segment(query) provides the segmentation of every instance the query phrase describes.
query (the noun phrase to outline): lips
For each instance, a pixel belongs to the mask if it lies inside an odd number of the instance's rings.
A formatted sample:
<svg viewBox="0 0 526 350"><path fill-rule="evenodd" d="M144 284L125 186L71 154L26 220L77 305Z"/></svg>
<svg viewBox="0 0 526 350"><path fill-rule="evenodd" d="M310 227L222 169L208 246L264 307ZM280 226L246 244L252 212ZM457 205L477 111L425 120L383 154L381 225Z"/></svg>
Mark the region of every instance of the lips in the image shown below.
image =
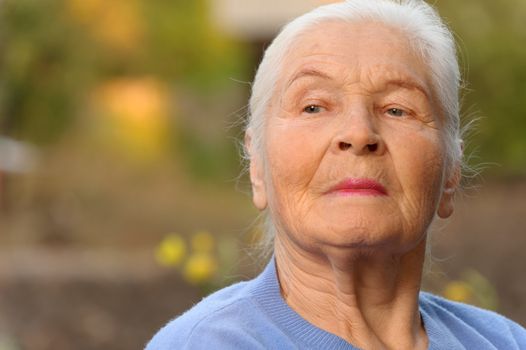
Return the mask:
<svg viewBox="0 0 526 350"><path fill-rule="evenodd" d="M343 195L350 195L373 196L386 196L387 194L385 187L375 180L366 178L350 178L342 181L335 186L330 189L328 193L333 193Z"/></svg>

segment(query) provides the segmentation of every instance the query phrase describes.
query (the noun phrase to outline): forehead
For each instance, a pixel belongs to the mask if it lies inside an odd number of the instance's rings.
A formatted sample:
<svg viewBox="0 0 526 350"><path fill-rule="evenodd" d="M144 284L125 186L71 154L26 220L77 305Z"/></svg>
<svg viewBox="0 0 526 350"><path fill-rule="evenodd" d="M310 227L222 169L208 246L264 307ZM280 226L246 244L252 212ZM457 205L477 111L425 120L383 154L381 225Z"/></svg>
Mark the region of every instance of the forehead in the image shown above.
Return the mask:
<svg viewBox="0 0 526 350"><path fill-rule="evenodd" d="M287 85L302 71L313 71L322 72L337 80L345 80L350 83L358 82L370 85L381 84L383 80L395 80L421 86L423 90L428 90L427 67L415 52L409 40L402 31L374 22L347 23L343 22L322 22L310 28L298 36L291 46L284 60L278 84Z"/></svg>

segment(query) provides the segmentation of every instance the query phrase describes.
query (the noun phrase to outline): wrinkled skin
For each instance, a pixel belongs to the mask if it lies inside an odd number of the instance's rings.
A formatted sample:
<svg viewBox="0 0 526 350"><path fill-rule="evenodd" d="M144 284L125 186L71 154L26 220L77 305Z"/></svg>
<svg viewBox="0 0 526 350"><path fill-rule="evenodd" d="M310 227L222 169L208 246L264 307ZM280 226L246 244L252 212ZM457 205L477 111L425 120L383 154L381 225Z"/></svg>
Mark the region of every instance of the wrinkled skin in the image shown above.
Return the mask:
<svg viewBox="0 0 526 350"><path fill-rule="evenodd" d="M426 348L426 336L421 323L416 303L425 251L425 233L436 213L443 218L451 216L453 196L459 180L459 169L446 164L442 117L432 89L426 65L414 52L408 40L400 31L375 23L356 23L326 22L307 31L296 40L284 62L279 80L266 116L264 156L252 152L250 169L254 204L261 209L268 207L277 229L275 253L283 296L289 305L310 322L361 347L374 349ZM383 195L352 193L343 195L330 189L346 178L368 178L380 183L387 192ZM251 150L250 129L247 135L247 148Z"/></svg>
<svg viewBox="0 0 526 350"><path fill-rule="evenodd" d="M377 246L400 253L410 249L421 240L437 209L442 217L450 216L452 196L448 190L456 184L454 180L445 178L445 159L441 120L433 98L425 64L413 53L406 38L391 29L372 24L357 26L351 31L340 28L350 25L330 22L321 30L312 31L297 41L285 62L273 104L269 109L266 131L266 151L268 174L262 169L253 171L255 203L261 208L271 201L270 210L284 231L307 249L317 249L322 245L338 245L368 249ZM376 179L387 189L388 196L337 196L326 193L334 184L348 177ZM351 144L349 149L340 149L340 142ZM317 110L304 111L308 106L316 106ZM375 151L370 151L369 144L377 144ZM393 107L404 112L394 114Z"/></svg>

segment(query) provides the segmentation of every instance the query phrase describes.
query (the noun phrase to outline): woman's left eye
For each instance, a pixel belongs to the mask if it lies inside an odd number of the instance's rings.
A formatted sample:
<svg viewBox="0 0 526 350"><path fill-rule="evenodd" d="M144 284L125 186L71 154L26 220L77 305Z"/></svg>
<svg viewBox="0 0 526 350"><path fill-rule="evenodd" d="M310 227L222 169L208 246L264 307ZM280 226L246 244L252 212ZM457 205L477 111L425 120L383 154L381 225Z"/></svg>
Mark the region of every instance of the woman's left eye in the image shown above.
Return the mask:
<svg viewBox="0 0 526 350"><path fill-rule="evenodd" d="M304 108L303 111L310 114L320 113L321 112L323 108L321 106L315 105L309 105Z"/></svg>
<svg viewBox="0 0 526 350"><path fill-rule="evenodd" d="M406 115L407 114L406 111L403 110L398 108L389 108L387 111L388 114L395 117L402 117Z"/></svg>

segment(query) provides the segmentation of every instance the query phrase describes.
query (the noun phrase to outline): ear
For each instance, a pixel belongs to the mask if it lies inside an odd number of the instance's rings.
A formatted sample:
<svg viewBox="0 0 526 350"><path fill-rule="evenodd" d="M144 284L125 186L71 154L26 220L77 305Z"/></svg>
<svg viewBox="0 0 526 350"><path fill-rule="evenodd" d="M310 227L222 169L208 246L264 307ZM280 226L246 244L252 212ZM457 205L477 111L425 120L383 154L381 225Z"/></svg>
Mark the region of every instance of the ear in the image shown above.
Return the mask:
<svg viewBox="0 0 526 350"><path fill-rule="evenodd" d="M445 219L451 216L454 210L454 197L456 192L460 185L461 177L461 167L460 162L456 162L453 167L449 173L449 176L444 185L443 189L437 212L440 218ZM459 145L460 147L460 152L463 152L463 145L462 140Z"/></svg>
<svg viewBox="0 0 526 350"><path fill-rule="evenodd" d="M252 133L251 129L247 129L245 136L245 147L248 153L249 158L250 162L249 169L254 205L260 210L264 210L267 206L267 197L265 184L264 179L264 174L261 157L259 153L255 152L253 148L252 137Z"/></svg>

